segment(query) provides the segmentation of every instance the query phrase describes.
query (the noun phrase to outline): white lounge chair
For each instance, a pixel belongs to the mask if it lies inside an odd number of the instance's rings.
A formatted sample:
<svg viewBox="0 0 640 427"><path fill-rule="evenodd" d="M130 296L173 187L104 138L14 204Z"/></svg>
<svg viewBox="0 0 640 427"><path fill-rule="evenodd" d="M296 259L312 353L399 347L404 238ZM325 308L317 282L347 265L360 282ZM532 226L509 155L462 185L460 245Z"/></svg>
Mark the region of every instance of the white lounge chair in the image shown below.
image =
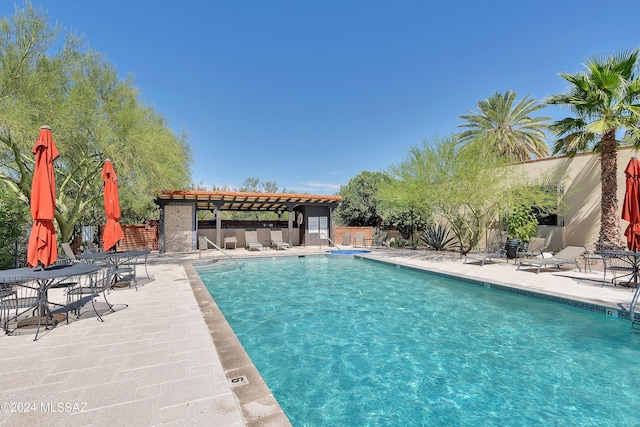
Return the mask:
<svg viewBox="0 0 640 427"><path fill-rule="evenodd" d="M575 264L577 268L581 271L578 261L579 257L586 253L586 248L583 246L568 246L563 249L552 257L548 258L531 259L519 262L518 271L523 265L527 265L530 267L537 266L537 274L539 273L542 267L555 266L559 267L565 264Z"/></svg>
<svg viewBox="0 0 640 427"><path fill-rule="evenodd" d="M199 236L198 239L198 249L201 250L208 250L208 241L207 237L203 236Z"/></svg>
<svg viewBox="0 0 640 427"><path fill-rule="evenodd" d="M249 251L256 250L261 250L265 247L259 242L257 234L257 230L245 230L245 248L249 250Z"/></svg>
<svg viewBox="0 0 640 427"><path fill-rule="evenodd" d="M283 249L287 249L290 247L289 243L285 242L284 243L282 232L282 230L278 229L276 230L270 230L271 240L271 246L275 246L276 250Z"/></svg>
<svg viewBox="0 0 640 427"><path fill-rule="evenodd" d="M232 244L233 245L233 249L236 249L237 241L237 237L235 236L228 236L223 238L223 245L224 249L227 249L227 246Z"/></svg>
<svg viewBox="0 0 640 427"><path fill-rule="evenodd" d="M363 232L356 232L355 235L354 244L353 242L353 247L366 247L365 233Z"/></svg>

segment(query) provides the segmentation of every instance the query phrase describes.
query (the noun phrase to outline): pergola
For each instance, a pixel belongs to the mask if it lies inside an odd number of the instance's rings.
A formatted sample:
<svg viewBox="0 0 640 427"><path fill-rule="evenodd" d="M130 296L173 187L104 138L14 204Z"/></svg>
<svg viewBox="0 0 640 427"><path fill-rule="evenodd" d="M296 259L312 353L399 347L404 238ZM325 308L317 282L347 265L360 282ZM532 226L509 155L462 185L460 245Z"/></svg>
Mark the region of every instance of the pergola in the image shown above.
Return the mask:
<svg viewBox="0 0 640 427"><path fill-rule="evenodd" d="M208 210L216 214L216 245L220 246L221 211L232 211L259 212L270 211L280 213L288 212L288 220L289 236L293 231L293 222L295 218L294 212L304 215L311 214L315 215L319 212L326 212L331 224L333 224L333 211L339 204L342 199L341 196L334 196L303 194L246 192L212 191L193 190L173 190L169 191L163 191L156 196L155 202L162 210L161 218L165 218L165 210L167 206L176 205L186 205L193 206L194 212L201 210ZM161 231L166 233L168 228L161 224ZM333 229L329 233L333 235Z"/></svg>

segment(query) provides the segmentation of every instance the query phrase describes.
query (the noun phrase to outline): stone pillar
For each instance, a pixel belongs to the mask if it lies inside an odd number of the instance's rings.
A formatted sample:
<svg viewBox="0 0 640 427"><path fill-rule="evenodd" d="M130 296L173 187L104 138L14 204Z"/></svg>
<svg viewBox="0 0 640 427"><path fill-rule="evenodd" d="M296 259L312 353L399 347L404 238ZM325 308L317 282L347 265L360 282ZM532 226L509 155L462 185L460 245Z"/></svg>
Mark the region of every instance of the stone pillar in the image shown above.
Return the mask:
<svg viewBox="0 0 640 427"><path fill-rule="evenodd" d="M164 252L188 252L196 250L196 212L195 205L191 203L171 203L164 206L164 224L163 228L164 234Z"/></svg>

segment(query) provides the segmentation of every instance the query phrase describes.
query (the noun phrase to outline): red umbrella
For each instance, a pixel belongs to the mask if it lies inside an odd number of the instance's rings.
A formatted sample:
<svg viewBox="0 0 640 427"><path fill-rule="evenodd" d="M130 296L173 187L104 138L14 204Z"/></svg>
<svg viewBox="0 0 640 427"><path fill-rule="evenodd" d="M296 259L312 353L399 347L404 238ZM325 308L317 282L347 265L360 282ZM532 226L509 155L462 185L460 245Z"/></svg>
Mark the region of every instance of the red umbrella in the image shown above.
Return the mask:
<svg viewBox="0 0 640 427"><path fill-rule="evenodd" d="M640 162L636 157L632 157L628 165L625 170L626 180L626 189L622 211L622 219L629 221L629 224L624 234L627 238L627 245L630 250L638 250L640 247Z"/></svg>
<svg viewBox="0 0 640 427"><path fill-rule="evenodd" d="M55 230L53 223L56 200L56 189L53 162L59 155L49 126L41 126L38 139L32 151L35 156L35 168L32 185L30 204L32 219L34 220L28 245L27 262L33 267L37 267L39 263L46 267L56 261L58 257Z"/></svg>
<svg viewBox="0 0 640 427"><path fill-rule="evenodd" d="M111 161L107 159L104 164L102 175L104 183L104 207L107 220L103 234L103 243L105 251L110 249L118 243L123 237L123 232L119 223L120 215L120 208L118 194L117 177Z"/></svg>

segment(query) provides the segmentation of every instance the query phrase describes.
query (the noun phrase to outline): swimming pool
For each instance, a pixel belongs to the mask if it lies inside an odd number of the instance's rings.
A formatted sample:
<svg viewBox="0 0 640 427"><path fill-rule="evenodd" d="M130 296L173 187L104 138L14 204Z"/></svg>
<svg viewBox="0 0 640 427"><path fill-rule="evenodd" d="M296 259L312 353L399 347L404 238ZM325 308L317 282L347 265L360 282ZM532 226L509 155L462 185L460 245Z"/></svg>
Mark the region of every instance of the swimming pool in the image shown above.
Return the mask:
<svg viewBox="0 0 640 427"><path fill-rule="evenodd" d="M493 290L439 276L356 258L320 256L247 261L243 269L223 271L198 267L199 274L293 425L637 425L640 413L636 400L637 381L640 376L640 337L631 333L628 322L562 305Z"/></svg>

